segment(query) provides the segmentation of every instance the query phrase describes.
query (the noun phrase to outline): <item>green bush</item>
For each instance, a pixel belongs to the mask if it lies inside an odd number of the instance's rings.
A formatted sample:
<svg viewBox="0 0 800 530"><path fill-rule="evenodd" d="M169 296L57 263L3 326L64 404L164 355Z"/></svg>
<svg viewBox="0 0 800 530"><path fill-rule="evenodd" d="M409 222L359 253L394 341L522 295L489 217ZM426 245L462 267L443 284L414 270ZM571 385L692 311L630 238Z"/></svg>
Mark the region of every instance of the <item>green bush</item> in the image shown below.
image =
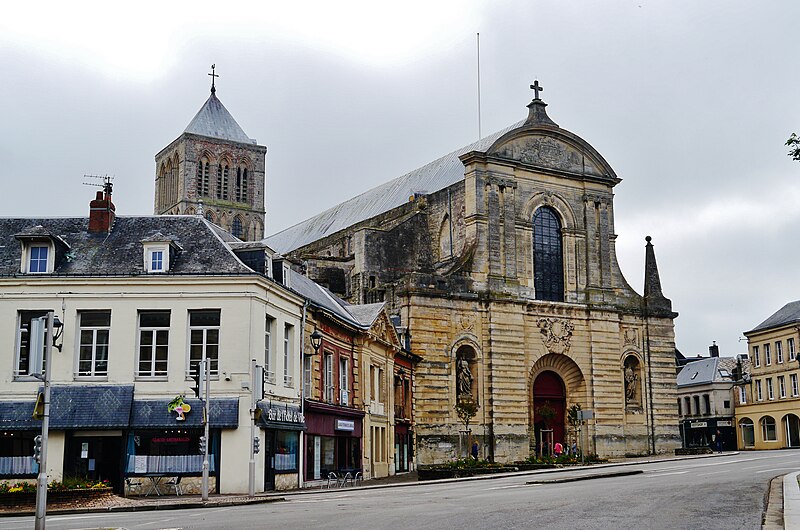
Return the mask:
<svg viewBox="0 0 800 530"><path fill-rule="evenodd" d="M65 477L63 481L53 481L48 484L48 491L65 491L81 489L100 489L110 487L108 480L94 480L78 477ZM13 484L7 483L0 483L0 494L27 493L34 493L37 489L36 483L28 482L18 482Z"/></svg>

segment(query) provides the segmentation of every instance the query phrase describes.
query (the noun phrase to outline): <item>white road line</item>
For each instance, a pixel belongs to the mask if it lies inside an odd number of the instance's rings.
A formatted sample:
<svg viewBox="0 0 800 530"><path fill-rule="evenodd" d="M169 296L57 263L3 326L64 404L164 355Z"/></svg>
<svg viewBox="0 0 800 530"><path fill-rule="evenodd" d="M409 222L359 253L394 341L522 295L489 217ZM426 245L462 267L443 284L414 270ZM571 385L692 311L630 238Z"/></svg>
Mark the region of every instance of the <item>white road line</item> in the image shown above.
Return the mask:
<svg viewBox="0 0 800 530"><path fill-rule="evenodd" d="M799 467L796 466L792 467L788 467L774 468L763 470L757 471L754 473L763 473L779 471L787 472L792 471L798 469L798 468Z"/></svg>
<svg viewBox="0 0 800 530"><path fill-rule="evenodd" d="M484 489L484 491L497 490L514 488L527 487L533 486L535 485L522 484L518 484L516 485L500 486L496 487L492 487Z"/></svg>
<svg viewBox="0 0 800 530"><path fill-rule="evenodd" d="M664 473L660 472L645 473L646 478L647 477L659 477L673 475L677 475L689 473L689 469L685 471L668 472Z"/></svg>
<svg viewBox="0 0 800 530"><path fill-rule="evenodd" d="M728 470L719 471L706 473L697 474L696 476L700 477L726 473L729 473L735 470L731 469L728 469Z"/></svg>

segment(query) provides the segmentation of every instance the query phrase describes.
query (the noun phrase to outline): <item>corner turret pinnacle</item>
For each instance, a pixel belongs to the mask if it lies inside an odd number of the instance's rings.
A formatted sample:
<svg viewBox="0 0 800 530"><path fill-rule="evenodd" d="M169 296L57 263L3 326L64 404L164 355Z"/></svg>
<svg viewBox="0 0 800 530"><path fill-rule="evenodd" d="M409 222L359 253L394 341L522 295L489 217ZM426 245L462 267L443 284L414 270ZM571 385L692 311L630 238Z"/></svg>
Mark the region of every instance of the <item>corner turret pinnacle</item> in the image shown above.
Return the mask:
<svg viewBox="0 0 800 530"><path fill-rule="evenodd" d="M648 314L672 313L672 302L663 295L660 280L654 249L650 236L646 236L646 246L644 280L644 299Z"/></svg>

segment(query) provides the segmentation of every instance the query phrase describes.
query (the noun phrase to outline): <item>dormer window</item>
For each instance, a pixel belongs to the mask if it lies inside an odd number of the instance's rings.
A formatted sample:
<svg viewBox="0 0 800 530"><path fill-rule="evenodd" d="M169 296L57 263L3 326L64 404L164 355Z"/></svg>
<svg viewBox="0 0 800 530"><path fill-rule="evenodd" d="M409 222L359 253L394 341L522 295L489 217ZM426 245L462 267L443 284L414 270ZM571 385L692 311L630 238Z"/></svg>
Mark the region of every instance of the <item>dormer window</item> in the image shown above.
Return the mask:
<svg viewBox="0 0 800 530"><path fill-rule="evenodd" d="M69 251L69 246L61 238L51 233L40 224L15 235L16 239L20 241L21 247L20 272L24 274L45 274L54 272L56 259L56 244L61 251Z"/></svg>
<svg viewBox="0 0 800 530"><path fill-rule="evenodd" d="M28 272L33 273L45 273L49 272L48 267L49 246L37 244L35 245L31 245L29 251Z"/></svg>
<svg viewBox="0 0 800 530"><path fill-rule="evenodd" d="M169 249L168 245L162 244L145 244L144 254L145 268L146 272L151 273L163 273L169 271Z"/></svg>
<svg viewBox="0 0 800 530"><path fill-rule="evenodd" d="M180 248L172 239L160 233L157 233L152 236L141 241L143 246L143 264L145 272L154 274L169 272L175 257Z"/></svg>

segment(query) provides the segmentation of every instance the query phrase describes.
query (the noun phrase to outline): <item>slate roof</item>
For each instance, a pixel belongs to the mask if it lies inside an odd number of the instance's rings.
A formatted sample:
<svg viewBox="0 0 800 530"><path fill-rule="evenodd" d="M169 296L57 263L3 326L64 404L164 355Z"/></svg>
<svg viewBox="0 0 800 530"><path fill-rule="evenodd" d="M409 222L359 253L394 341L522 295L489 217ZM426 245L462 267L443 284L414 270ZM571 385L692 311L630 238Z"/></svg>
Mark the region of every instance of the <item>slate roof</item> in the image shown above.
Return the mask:
<svg viewBox="0 0 800 530"><path fill-rule="evenodd" d="M385 302L368 304L354 305L347 306L349 311L364 327L371 327L372 325L378 317L385 305Z"/></svg>
<svg viewBox="0 0 800 530"><path fill-rule="evenodd" d="M800 323L800 300L797 301L789 302L779 310L757 326L754 329L746 333L751 333L795 323Z"/></svg>
<svg viewBox="0 0 800 530"><path fill-rule="evenodd" d="M134 385L53 385L51 389L50 412L50 428L60 430L77 428L94 429L126 428L129 424Z"/></svg>
<svg viewBox="0 0 800 530"><path fill-rule="evenodd" d="M523 125L525 119L506 128L452 152L417 169L374 188L329 209L296 225L268 237L264 241L277 252L284 254L327 236L397 207L407 202L412 194L422 192L429 194L438 191L464 179L464 166L458 156L471 151L485 151L502 135Z"/></svg>
<svg viewBox="0 0 800 530"><path fill-rule="evenodd" d="M0 430L40 430L42 425L41 421L32 419L32 415L35 404L35 399L28 401L0 401Z"/></svg>
<svg viewBox="0 0 800 530"><path fill-rule="evenodd" d="M197 399L187 398L183 401L191 406L191 411L185 414L185 421L176 421L177 413L167 411L167 407L172 398L164 399L152 399L134 400L130 418L130 427L139 429L154 428L201 427L203 414L201 401ZM211 398L209 406L209 425L213 428L238 428L239 404L238 398L232 398Z"/></svg>
<svg viewBox="0 0 800 530"><path fill-rule="evenodd" d="M248 144L256 144L256 140L248 137L233 117L213 92L183 132L187 133L196 134L202 136Z"/></svg>
<svg viewBox="0 0 800 530"><path fill-rule="evenodd" d="M52 234L64 242L67 250L58 257L54 274L68 276L132 276L145 274L142 242L156 237L176 243L177 257L172 261L169 274L253 274L252 270L243 264L223 241L229 239L238 240L215 225L198 216L150 216L124 217L116 217L111 233L88 233L89 218L0 218L0 277L20 275L21 245L16 236L33 232Z"/></svg>
<svg viewBox="0 0 800 530"><path fill-rule="evenodd" d="M723 357L710 357L688 363L683 368L677 375L677 387L683 387L692 386L712 383L717 382L733 382L733 370L737 366L737 362L735 358ZM724 376L719 371L727 371L728 376Z"/></svg>

